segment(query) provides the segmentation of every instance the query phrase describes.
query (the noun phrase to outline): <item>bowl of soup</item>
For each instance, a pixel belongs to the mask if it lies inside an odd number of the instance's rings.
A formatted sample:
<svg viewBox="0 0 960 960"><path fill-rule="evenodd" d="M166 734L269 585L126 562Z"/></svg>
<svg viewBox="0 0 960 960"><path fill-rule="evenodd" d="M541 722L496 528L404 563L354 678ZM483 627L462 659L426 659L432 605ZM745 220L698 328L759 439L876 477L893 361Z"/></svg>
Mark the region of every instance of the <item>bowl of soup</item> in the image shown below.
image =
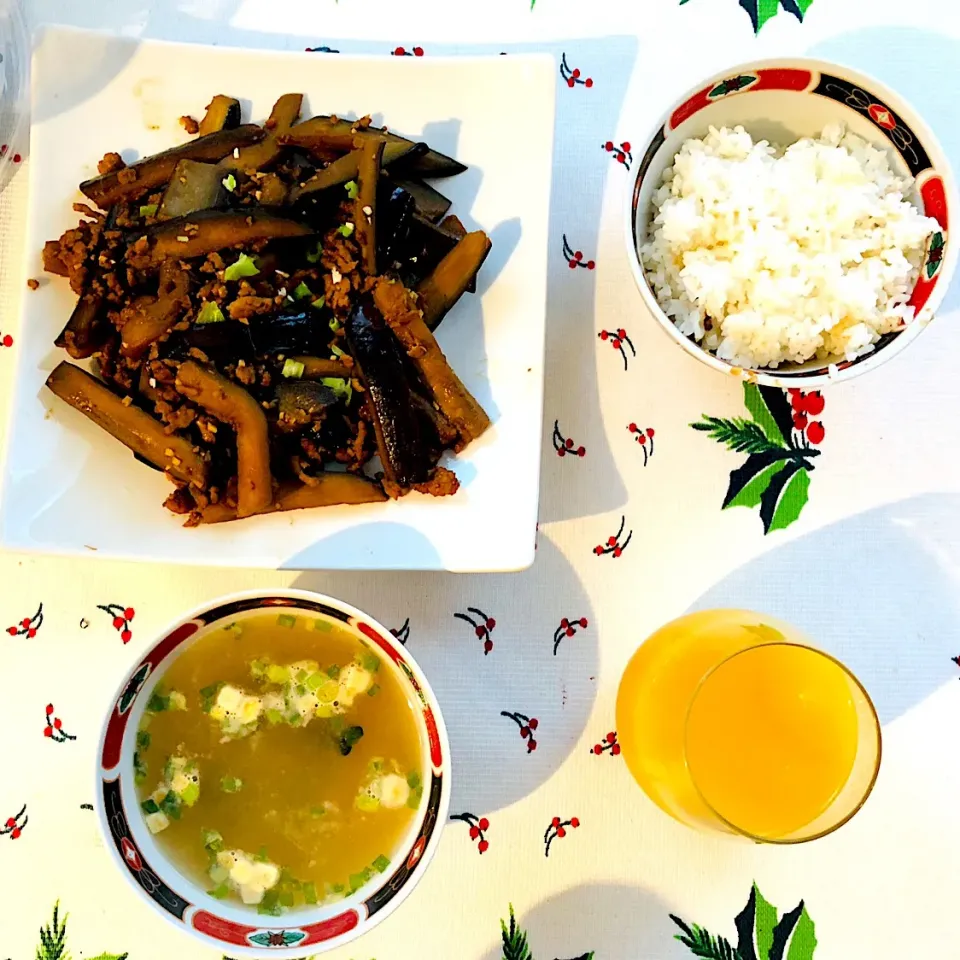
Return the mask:
<svg viewBox="0 0 960 960"><path fill-rule="evenodd" d="M355 940L399 907L422 876L438 844L450 797L449 745L438 704L420 668L390 632L361 611L332 598L299 590L242 592L207 604L173 623L145 653L121 684L104 724L99 748L96 793L99 820L107 843L130 882L168 921L230 956L309 956Z"/></svg>

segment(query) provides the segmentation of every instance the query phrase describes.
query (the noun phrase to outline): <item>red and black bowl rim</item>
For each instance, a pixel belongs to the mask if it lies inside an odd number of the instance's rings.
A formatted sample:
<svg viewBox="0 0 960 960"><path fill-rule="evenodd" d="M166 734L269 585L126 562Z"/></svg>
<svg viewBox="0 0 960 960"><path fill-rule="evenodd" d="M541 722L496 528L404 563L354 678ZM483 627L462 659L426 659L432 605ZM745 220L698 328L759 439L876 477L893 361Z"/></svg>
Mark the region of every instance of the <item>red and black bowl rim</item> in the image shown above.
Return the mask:
<svg viewBox="0 0 960 960"><path fill-rule="evenodd" d="M449 778L449 761L445 735L438 720L435 703L403 652L385 636L384 629L360 612L305 595L276 593L237 597L209 607L176 625L149 649L128 677L107 718L101 745L97 782L103 822L124 869L155 906L188 931L196 932L224 947L282 954L328 943L363 926L370 929L411 885L422 859L432 853L431 842L439 836L438 827L446 813L445 780ZM345 900L343 911L313 923L260 923L272 919L251 913L250 924L221 916L172 888L155 869L134 836L120 781L126 771L120 769L126 731L135 703L151 676L170 654L205 627L258 609L285 608L316 614L344 624L377 648L395 664L418 704L429 747L429 786L416 829L391 862L392 872L383 875L374 891L358 904ZM177 872L164 860L166 874Z"/></svg>
<svg viewBox="0 0 960 960"><path fill-rule="evenodd" d="M654 158L674 130L709 105L728 97L773 90L811 94L835 101L868 119L903 161L916 183L916 188L924 204L924 213L937 221L941 227L931 235L919 276L908 304L918 316L937 288L948 249L949 207L947 182L943 171L936 168L921 138L903 116L866 88L870 84L855 82L812 66L758 65L732 71L729 76L707 83L674 108L653 136L637 168L631 199L631 227L634 255L639 257L640 229L638 222L640 192ZM881 336L872 351L854 359L807 370L759 368L752 372L769 375L779 380L804 379L825 374L831 368L842 371L872 358L906 329L907 325Z"/></svg>

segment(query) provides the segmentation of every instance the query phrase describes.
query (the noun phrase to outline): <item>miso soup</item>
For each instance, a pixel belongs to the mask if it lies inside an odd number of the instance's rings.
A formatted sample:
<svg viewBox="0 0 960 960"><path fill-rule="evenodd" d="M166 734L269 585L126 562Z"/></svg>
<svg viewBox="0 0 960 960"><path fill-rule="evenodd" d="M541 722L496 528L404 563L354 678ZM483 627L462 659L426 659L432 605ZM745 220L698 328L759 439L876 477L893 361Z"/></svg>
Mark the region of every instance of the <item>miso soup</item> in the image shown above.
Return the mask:
<svg viewBox="0 0 960 960"><path fill-rule="evenodd" d="M423 761L414 709L405 689L381 654L346 629L300 610L248 614L197 639L174 661L151 696L136 740L135 774L145 822L170 860L216 897L239 901L271 916L288 908L343 898L386 869L416 814L423 792Z"/></svg>

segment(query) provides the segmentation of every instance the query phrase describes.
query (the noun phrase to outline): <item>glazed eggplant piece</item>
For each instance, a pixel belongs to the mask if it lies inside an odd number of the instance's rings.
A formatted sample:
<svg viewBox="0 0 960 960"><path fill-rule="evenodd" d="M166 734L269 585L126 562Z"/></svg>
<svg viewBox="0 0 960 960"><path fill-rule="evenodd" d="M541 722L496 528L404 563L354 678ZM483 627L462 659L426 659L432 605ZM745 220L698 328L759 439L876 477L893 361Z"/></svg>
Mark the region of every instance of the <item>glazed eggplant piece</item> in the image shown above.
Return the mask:
<svg viewBox="0 0 960 960"><path fill-rule="evenodd" d="M242 387L213 370L190 359L179 367L175 383L176 389L186 398L196 403L217 419L232 426L236 430L237 450L237 487L238 493L237 516L242 518L265 510L272 503L273 495L267 420L262 408L255 398Z"/></svg>
<svg viewBox="0 0 960 960"><path fill-rule="evenodd" d="M303 308L292 307L277 314L252 316L249 321L250 336L256 353L264 355L286 355L305 354L312 355L324 353L330 338L329 326L321 318L319 311L311 307Z"/></svg>
<svg viewBox="0 0 960 960"><path fill-rule="evenodd" d="M238 321L225 319L221 322L194 324L187 330L175 331L160 347L160 358L165 359L185 360L189 358L191 349L199 349L216 365L221 366L235 363L240 360L248 362L254 359L254 350L251 340L248 326Z"/></svg>
<svg viewBox="0 0 960 960"><path fill-rule="evenodd" d="M206 459L197 452L188 439L176 434L167 434L163 423L132 404L126 403L103 383L77 367L62 361L49 375L45 384L51 391L125 445L140 459L145 460L181 481L203 487L206 482L208 465Z"/></svg>
<svg viewBox="0 0 960 960"><path fill-rule="evenodd" d="M169 331L176 323L188 302L188 275L180 266L178 261L171 259L161 263L157 298L143 305L124 325L121 331L121 353L128 358L139 358L149 346Z"/></svg>
<svg viewBox="0 0 960 960"><path fill-rule="evenodd" d="M360 127L358 121L346 120L323 115L319 115L303 122L298 127L298 133L302 136L313 134L351 134L355 137L383 137L390 143L404 143L411 144L415 142L391 132L372 126ZM429 178L444 178L462 173L468 168L460 162L438 151L428 148L415 156L409 156L403 161L402 168L406 176Z"/></svg>
<svg viewBox="0 0 960 960"><path fill-rule="evenodd" d="M292 380L278 384L276 388L276 397L278 401L278 425L281 430L294 431L323 418L327 407L334 405L337 401L337 396L331 388L320 383L308 380Z"/></svg>
<svg viewBox="0 0 960 960"><path fill-rule="evenodd" d="M320 379L329 377L347 379L351 378L351 371L340 361L311 356L298 356L291 358L303 365L304 370L301 378L310 379Z"/></svg>
<svg viewBox="0 0 960 960"><path fill-rule="evenodd" d="M403 188L384 182L378 192L378 204L377 255L383 272L391 268L409 235L412 218L416 209L413 197Z"/></svg>
<svg viewBox="0 0 960 960"><path fill-rule="evenodd" d="M283 150L280 139L286 135L299 117L303 98L303 94L284 94L274 104L270 116L264 125L266 136L259 142L240 149L238 155L227 156L221 165L226 169L242 171L257 171L265 169L277 161Z"/></svg>
<svg viewBox="0 0 960 960"><path fill-rule="evenodd" d="M441 220L451 207L452 201L431 186L420 181L405 179L398 177L393 179L394 184L408 193L413 199L418 214L425 219L435 223Z"/></svg>
<svg viewBox="0 0 960 960"><path fill-rule="evenodd" d="M233 129L240 125L241 117L241 108L238 100L224 95L216 95L207 107L206 112L199 126L198 135L203 136L223 130Z"/></svg>
<svg viewBox="0 0 960 960"><path fill-rule="evenodd" d="M103 346L113 330L106 315L106 302L102 296L92 293L84 293L79 299L65 327L55 341L55 345L64 349L74 359L86 359Z"/></svg>
<svg viewBox="0 0 960 960"><path fill-rule="evenodd" d="M352 505L385 501L387 497L380 486L369 479L354 474L338 472L320 473L310 485L290 482L280 484L272 505L272 510L285 511L337 505ZM202 509L193 522L205 524L224 522L237 519L237 510L222 502Z"/></svg>
<svg viewBox="0 0 960 960"><path fill-rule="evenodd" d="M139 236L148 238L149 258L157 264L168 258L188 259L231 247L248 244L257 240L269 240L308 236L315 233L310 227L297 221L258 208L244 208L231 211L205 210L150 226ZM128 258L141 256L137 249L139 237L128 248Z"/></svg>
<svg viewBox="0 0 960 960"><path fill-rule="evenodd" d="M410 228L405 242L400 244L395 254L394 258L399 276L407 287L414 289L430 275L440 263L457 245L457 238L440 227L415 214L410 221Z"/></svg>
<svg viewBox="0 0 960 960"><path fill-rule="evenodd" d="M218 165L186 159L177 164L158 209L157 219L163 221L191 214L198 211L222 206L225 189L223 185L224 172Z"/></svg>
<svg viewBox="0 0 960 960"><path fill-rule="evenodd" d="M491 249L491 243L484 231L476 231L465 236L417 288L417 294L423 315L423 321L430 330L434 330L446 314L470 286Z"/></svg>
<svg viewBox="0 0 960 960"><path fill-rule="evenodd" d="M288 203L296 203L306 196L341 186L358 177L361 153L361 149L356 149L334 161L318 172L309 180L292 189L289 194ZM388 166L410 153L422 153L427 149L425 144L404 143L388 142L384 147L381 162L382 166Z"/></svg>
<svg viewBox="0 0 960 960"><path fill-rule="evenodd" d="M127 167L84 181L80 186L80 191L103 210L121 201L131 201L166 184L171 178L178 163L184 159L217 163L236 149L258 142L266 136L266 130L256 125L243 125L230 130L221 130L147 157Z"/></svg>
<svg viewBox="0 0 960 960"><path fill-rule="evenodd" d="M358 163L357 195L354 201L354 215L355 237L360 249L362 266L368 276L377 276L377 191L385 142L382 138L369 138L362 141Z"/></svg>
<svg viewBox="0 0 960 960"><path fill-rule="evenodd" d="M429 439L424 434L422 419L417 415L405 366L405 358L398 342L371 298L365 298L353 310L345 326L345 333L352 357L357 365L373 411L377 446L387 479L403 488L428 481L435 463L430 458Z"/></svg>

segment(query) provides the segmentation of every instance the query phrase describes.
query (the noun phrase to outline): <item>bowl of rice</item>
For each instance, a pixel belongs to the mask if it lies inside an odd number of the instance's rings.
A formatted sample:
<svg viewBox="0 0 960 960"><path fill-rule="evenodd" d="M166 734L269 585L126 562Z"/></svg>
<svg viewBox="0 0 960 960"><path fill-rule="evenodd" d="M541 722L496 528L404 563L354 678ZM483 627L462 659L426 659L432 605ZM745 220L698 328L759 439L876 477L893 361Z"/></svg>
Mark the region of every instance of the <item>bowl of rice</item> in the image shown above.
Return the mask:
<svg viewBox="0 0 960 960"><path fill-rule="evenodd" d="M958 250L946 228L960 212L954 178L941 145L910 105L880 82L840 65L812 59L784 59L747 63L706 80L672 106L647 140L627 198L627 230L630 261L641 296L668 335L686 351L718 371L768 385L813 388L859 375L898 354L924 330L944 297L956 265Z"/></svg>

